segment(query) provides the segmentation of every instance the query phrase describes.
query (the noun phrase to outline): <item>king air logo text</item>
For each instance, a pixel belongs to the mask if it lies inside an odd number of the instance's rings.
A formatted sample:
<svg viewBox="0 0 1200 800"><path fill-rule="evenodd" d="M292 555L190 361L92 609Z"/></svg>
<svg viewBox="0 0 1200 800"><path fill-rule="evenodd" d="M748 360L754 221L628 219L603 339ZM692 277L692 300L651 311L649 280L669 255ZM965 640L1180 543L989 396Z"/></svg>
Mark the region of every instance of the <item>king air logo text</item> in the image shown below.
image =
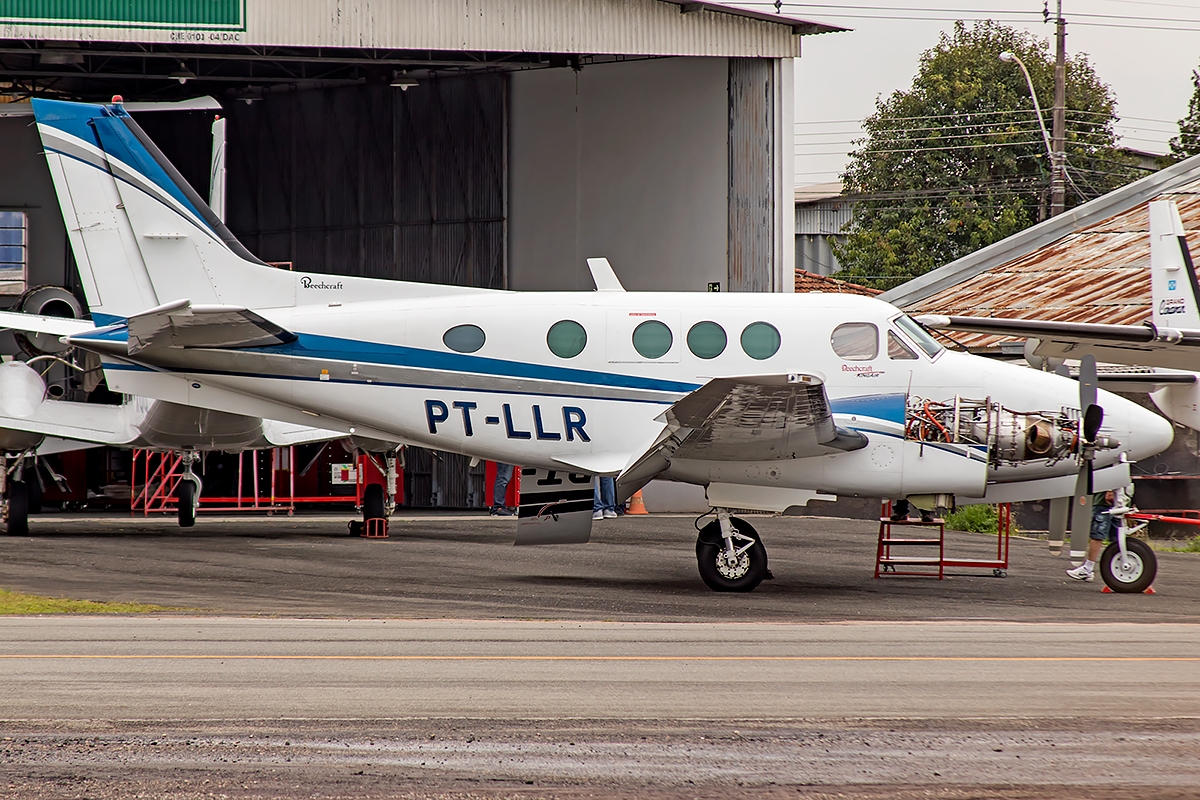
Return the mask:
<svg viewBox="0 0 1200 800"><path fill-rule="evenodd" d="M1185 300L1177 298L1164 299L1160 302L1159 311L1160 315L1171 315L1184 313L1186 309L1186 305Z"/></svg>

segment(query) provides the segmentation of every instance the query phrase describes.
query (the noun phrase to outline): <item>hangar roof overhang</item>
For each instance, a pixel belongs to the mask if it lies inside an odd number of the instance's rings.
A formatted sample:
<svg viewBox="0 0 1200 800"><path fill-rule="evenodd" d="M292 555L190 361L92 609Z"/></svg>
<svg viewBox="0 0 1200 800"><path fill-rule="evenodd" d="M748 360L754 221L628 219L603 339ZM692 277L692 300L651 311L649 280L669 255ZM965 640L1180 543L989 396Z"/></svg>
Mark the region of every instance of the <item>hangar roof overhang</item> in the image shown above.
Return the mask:
<svg viewBox="0 0 1200 800"><path fill-rule="evenodd" d="M1177 203L1192 252L1200 254L1200 156L1194 156L1043 222L879 295L913 314L935 314L1136 325L1151 317L1149 226L1147 204L1154 199L1172 199ZM954 333L954 341L971 348L994 348L1014 339L994 335Z"/></svg>
<svg viewBox="0 0 1200 800"><path fill-rule="evenodd" d="M32 12L19 15L16 9L84 9L95 17L103 3L42 1L11 6L0 19L5 31L0 53L0 89L18 97L47 91L82 97L119 93L130 99L172 99L201 92L227 94L239 87L302 87L391 80L395 71L446 74L590 65L609 61L671 56L702 56L784 58L799 56L801 36L847 30L837 26L715 3L680 0L394 0L384 3L361 0L292 0L283 14L274 0L211 0L201 3L161 0L134 5L150 9L142 20L67 19L60 10L55 18L36 18Z"/></svg>

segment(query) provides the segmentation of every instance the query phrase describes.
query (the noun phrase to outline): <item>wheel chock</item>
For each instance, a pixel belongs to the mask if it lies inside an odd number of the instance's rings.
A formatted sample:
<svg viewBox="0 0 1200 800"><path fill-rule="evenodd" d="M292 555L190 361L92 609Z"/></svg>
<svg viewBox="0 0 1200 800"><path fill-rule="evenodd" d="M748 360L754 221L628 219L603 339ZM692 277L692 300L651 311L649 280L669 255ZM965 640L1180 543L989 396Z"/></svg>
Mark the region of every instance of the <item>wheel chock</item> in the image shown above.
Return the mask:
<svg viewBox="0 0 1200 800"><path fill-rule="evenodd" d="M1143 594L1152 595L1158 594L1152 585L1143 591ZM1102 593L1114 593L1113 590L1106 585L1102 589Z"/></svg>
<svg viewBox="0 0 1200 800"><path fill-rule="evenodd" d="M385 539L389 538L388 529L388 521L384 518L373 518L365 521L364 528L361 538L370 539Z"/></svg>

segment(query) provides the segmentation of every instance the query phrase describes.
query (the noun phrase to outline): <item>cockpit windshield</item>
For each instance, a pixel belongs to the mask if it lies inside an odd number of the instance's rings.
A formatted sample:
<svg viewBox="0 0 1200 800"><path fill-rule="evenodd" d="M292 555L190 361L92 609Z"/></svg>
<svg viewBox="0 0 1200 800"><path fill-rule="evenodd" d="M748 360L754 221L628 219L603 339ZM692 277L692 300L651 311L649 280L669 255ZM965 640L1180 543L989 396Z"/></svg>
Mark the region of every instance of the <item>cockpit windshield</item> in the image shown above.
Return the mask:
<svg viewBox="0 0 1200 800"><path fill-rule="evenodd" d="M902 315L893 320L896 325L931 358L936 356L943 351L944 347L931 337L927 331L907 315Z"/></svg>

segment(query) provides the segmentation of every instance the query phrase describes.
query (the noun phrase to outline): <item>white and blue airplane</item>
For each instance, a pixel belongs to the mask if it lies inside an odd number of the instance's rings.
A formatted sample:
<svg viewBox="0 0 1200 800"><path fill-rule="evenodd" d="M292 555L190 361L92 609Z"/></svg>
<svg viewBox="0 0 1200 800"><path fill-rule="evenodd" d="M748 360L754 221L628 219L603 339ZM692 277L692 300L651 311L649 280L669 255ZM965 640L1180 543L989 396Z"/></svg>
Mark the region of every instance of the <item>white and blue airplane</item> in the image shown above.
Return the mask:
<svg viewBox="0 0 1200 800"><path fill-rule="evenodd" d="M717 515L696 542L700 575L713 590L749 591L768 575L766 551L753 527L729 514L732 507L778 511L839 494L912 499L922 509L1072 495L1081 460L1093 466L1096 490L1128 484L1128 461L1163 451L1173 439L1169 422L1127 400L1102 392L1096 408L1081 408L1077 384L1067 379L944 349L920 326L887 302L844 294L626 293L605 260L590 260L596 292L512 292L284 271L266 266L245 250L119 105L94 105L35 99L34 112L96 329L68 336L66 342L100 356L111 389L187 405L287 421L525 466L517 543L585 541L590 533L592 475L614 476L622 500L655 477L702 485Z"/></svg>

